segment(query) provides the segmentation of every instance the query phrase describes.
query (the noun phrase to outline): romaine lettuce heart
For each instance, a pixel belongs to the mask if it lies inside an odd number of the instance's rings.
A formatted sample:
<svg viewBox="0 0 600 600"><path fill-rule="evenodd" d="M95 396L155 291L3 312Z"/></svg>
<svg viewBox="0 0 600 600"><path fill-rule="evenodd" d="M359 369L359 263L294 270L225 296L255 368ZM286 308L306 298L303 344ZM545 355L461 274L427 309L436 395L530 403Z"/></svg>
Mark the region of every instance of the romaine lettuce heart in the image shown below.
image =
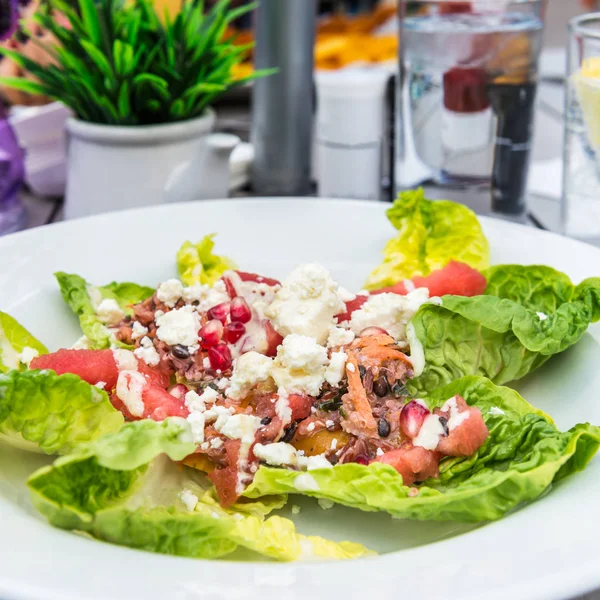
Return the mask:
<svg viewBox="0 0 600 600"><path fill-rule="evenodd" d="M112 406L105 392L83 381L77 376L68 374L58 376L54 372L33 370L24 372L12 371L0 375L0 442L31 451L52 454L56 453L63 454L71 451L78 445L117 431L123 426L123 415Z"/></svg>
<svg viewBox="0 0 600 600"><path fill-rule="evenodd" d="M426 199L422 189L402 193L387 212L387 216L394 227L398 230L398 234L387 243L383 251L384 261L369 276L366 283L366 289L374 290L391 286L405 279L410 279L415 276L424 276L445 266L452 260L464 263L478 270L486 268L489 264L489 245L475 213L463 205L446 200L434 201Z"/></svg>
<svg viewBox="0 0 600 600"><path fill-rule="evenodd" d="M133 283L119 283L113 282L105 286L93 286L77 275L58 272L55 274L63 298L74 313L78 316L83 334L87 337L90 348L95 349L103 349L115 344L124 347L128 347L116 341L108 327L99 320L96 313L95 300L90 296L91 292L97 295L100 300L107 299L115 300L125 314L132 314L131 305L138 303L152 296L155 289Z"/></svg>
<svg viewBox="0 0 600 600"><path fill-rule="evenodd" d="M587 279L576 287L567 276L549 267L538 266L505 265L490 268L486 273L488 284L485 295L468 298L456 296L444 296L441 305L424 305L411 321L414 334L424 349L424 372L407 384L412 394L426 393L465 375L483 375L499 385L517 380L544 364L552 355L560 353L578 342L591 323L600 319L600 278Z"/></svg>
<svg viewBox="0 0 600 600"><path fill-rule="evenodd" d="M235 263L226 257L215 255L213 251L215 245L214 238L217 234L211 234L206 236L198 242L194 244L188 241L183 244L177 253L177 265L179 274L183 283L188 286L196 284L205 284L212 285L221 278L225 271L236 268Z"/></svg>
<svg viewBox="0 0 600 600"><path fill-rule="evenodd" d="M348 542L337 543L297 533L292 522L277 516L264 517L285 503L285 497L277 496L254 502L244 500L226 510L219 506L207 478L197 471L175 463L194 451L189 425L183 419L170 418L160 423L148 420L129 423L119 432L78 448L74 454L57 460L52 466L42 468L32 475L28 482L34 506L54 525L62 528L86 532L99 539L148 551L200 558L215 558L229 554L240 548L271 559L284 560L319 557L334 558L351 558L371 554L364 547ZM183 490L198 501L194 506L186 506L180 497Z"/></svg>
<svg viewBox="0 0 600 600"><path fill-rule="evenodd" d="M39 354L46 354L48 351L46 347L12 317L6 313L0 311L0 372L6 372L12 369L21 369L25 366L19 361L19 356L25 348L30 348L34 350Z"/></svg>
<svg viewBox="0 0 600 600"><path fill-rule="evenodd" d="M473 456L466 458L445 458L440 464L440 478L429 479L419 486L409 487L403 485L402 478L392 467L378 463L365 466L353 463L301 473L285 469L261 466L245 494L249 499L271 494L300 494L326 499L365 511L385 511L396 517L423 520L449 520L476 522L498 519L522 504L542 496L554 482L584 468L600 447L600 428L589 425L579 425L564 433L559 432L548 417L530 405L516 392L508 388L498 387L485 378L466 377L432 393L427 399L430 406L440 406L449 398L459 394L471 405L481 410L491 435Z"/></svg>

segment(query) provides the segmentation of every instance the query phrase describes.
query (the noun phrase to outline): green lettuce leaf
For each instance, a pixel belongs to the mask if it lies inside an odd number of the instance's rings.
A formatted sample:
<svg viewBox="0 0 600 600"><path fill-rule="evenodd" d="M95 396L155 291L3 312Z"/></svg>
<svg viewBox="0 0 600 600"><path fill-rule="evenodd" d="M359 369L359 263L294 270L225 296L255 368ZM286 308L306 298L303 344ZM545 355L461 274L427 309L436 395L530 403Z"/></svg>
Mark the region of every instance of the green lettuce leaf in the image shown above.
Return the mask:
<svg viewBox="0 0 600 600"><path fill-rule="evenodd" d="M573 285L567 276L549 267L537 266L503 265L487 270L488 286L484 296L472 297L444 296L442 306L424 305L411 322L417 339L423 346L425 365L423 373L407 385L412 394L427 392L466 375L483 375L499 385L517 380L544 364L551 356L560 353L576 343L591 324L600 318L600 278L587 279L577 286Z"/></svg>
<svg viewBox="0 0 600 600"><path fill-rule="evenodd" d="M219 280L225 271L237 268L235 263L226 257L215 255L213 251L215 245L214 238L217 234L211 234L206 236L196 244L186 241L181 247L177 253L177 265L179 274L182 281L185 285L190 286L198 283L203 284L212 285Z"/></svg>
<svg viewBox="0 0 600 600"><path fill-rule="evenodd" d="M0 372L6 372L12 369L19 369L24 368L19 356L25 348L30 348L36 351L39 355L48 353L47 348L12 317L6 313L0 311Z"/></svg>
<svg viewBox="0 0 600 600"><path fill-rule="evenodd" d="M301 494L329 500L366 511L385 511L397 517L421 520L453 520L467 522L477 522L497 519L526 502L534 500L549 491L553 483L584 468L600 447L600 428L588 424L579 425L564 433L559 432L550 419L530 405L514 390L496 386L484 377L466 377L434 392L427 399L431 406L439 406L456 394L462 395L469 404L480 408L491 435L477 453L467 458L447 458L441 461L439 478L426 480L422 485L410 488L403 485L402 478L391 466L375 463L369 465L347 464L301 473L285 469L261 467L245 495L250 498L273 494ZM300 493L295 485L298 476L303 478Z"/></svg>
<svg viewBox="0 0 600 600"><path fill-rule="evenodd" d="M345 542L340 544L298 534L292 522L277 516L264 517L272 511L284 505L285 497L277 496L254 502L243 500L228 509L220 508L207 478L198 471L176 464L195 449L187 422L179 418L170 418L160 423L148 420L126 424L119 432L78 448L75 453L57 460L52 466L44 467L32 475L28 482L34 506L56 527L86 532L99 539L148 551L200 558L215 558L229 554L240 548L271 559L292 561L310 555L344 558L366 555L368 551L361 546ZM183 490L197 499L195 507L186 506L180 497Z"/></svg>
<svg viewBox="0 0 600 600"><path fill-rule="evenodd" d="M23 449L50 454L70 452L78 445L95 439L105 434L118 431L124 423L123 415L112 406L106 393L71 374L57 375L51 371L32 370L23 372L13 371L0 375L0 441Z"/></svg>
<svg viewBox="0 0 600 600"><path fill-rule="evenodd" d="M126 346L117 342L109 328L99 320L96 314L96 307L104 299L114 299L126 314L132 314L131 305L138 303L152 296L155 290L151 288L132 283L111 283L105 286L93 286L77 275L59 272L55 274L63 298L70 308L79 318L81 328L88 341L89 347L93 349L102 349L107 348L114 344L124 347Z"/></svg>
<svg viewBox="0 0 600 600"><path fill-rule="evenodd" d="M394 285L404 279L409 279L418 275L424 276L447 265L452 260L463 262L478 270L486 268L489 264L489 246L475 213L463 205L449 201L431 201L425 198L423 189L401 193L386 214L394 227L398 230L398 234L386 244L383 252L385 260L368 277L365 287L371 290Z"/></svg>

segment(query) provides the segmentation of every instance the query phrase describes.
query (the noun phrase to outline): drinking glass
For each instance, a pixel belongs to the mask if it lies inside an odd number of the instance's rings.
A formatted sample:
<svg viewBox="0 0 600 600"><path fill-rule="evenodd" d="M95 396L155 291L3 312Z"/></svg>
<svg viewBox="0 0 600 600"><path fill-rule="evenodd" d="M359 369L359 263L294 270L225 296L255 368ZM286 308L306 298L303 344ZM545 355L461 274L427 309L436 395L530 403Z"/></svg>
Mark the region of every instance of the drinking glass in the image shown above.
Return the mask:
<svg viewBox="0 0 600 600"><path fill-rule="evenodd" d="M395 182L398 191L428 182L450 187L491 189L491 209L510 218L520 219L526 214L525 195L531 144L539 57L542 47L546 0L478 0L474 2L441 0L400 0L400 75L399 79Z"/></svg>
<svg viewBox="0 0 600 600"><path fill-rule="evenodd" d="M596 244L600 244L600 13L592 13L573 19L569 25L568 66L568 78L565 124L564 163L562 213L562 233Z"/></svg>

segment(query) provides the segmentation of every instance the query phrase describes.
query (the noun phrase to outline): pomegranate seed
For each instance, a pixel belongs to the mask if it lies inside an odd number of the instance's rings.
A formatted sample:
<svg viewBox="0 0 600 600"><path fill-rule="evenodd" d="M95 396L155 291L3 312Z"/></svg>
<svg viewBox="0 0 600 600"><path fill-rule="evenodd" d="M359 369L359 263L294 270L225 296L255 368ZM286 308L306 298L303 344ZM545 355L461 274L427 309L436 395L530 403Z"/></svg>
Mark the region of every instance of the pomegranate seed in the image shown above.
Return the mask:
<svg viewBox="0 0 600 600"><path fill-rule="evenodd" d="M201 344L203 348L209 348L217 345L221 340L223 333L223 324L220 320L214 319L207 323L200 329L199 334Z"/></svg>
<svg viewBox="0 0 600 600"><path fill-rule="evenodd" d="M371 326L373 327L368 327L364 329L359 333L359 337L363 337L383 335L390 335L385 329L375 326Z"/></svg>
<svg viewBox="0 0 600 600"><path fill-rule="evenodd" d="M188 390L186 386L182 384L177 384L168 390L170 394L179 400L183 400Z"/></svg>
<svg viewBox="0 0 600 600"><path fill-rule="evenodd" d="M225 326L223 337L224 341L228 343L233 344L239 340L246 332L246 328L243 323L234 321Z"/></svg>
<svg viewBox="0 0 600 600"><path fill-rule="evenodd" d="M237 296L231 301L230 308L230 313L231 321L246 323L251 320L252 316L251 310L246 301L243 297Z"/></svg>
<svg viewBox="0 0 600 600"><path fill-rule="evenodd" d="M215 346L208 349L208 357L212 368L215 370L225 371L231 367L232 363L232 356L229 347L224 343L220 343Z"/></svg>
<svg viewBox="0 0 600 600"><path fill-rule="evenodd" d="M401 412L399 422L401 430L408 438L413 439L417 436L421 428L426 417L431 414L429 410L416 401L412 400L404 406Z"/></svg>
<svg viewBox="0 0 600 600"><path fill-rule="evenodd" d="M225 323L230 313L230 302L224 302L217 305L208 310L207 314L208 318L212 320L215 319L220 321L221 323Z"/></svg>
<svg viewBox="0 0 600 600"><path fill-rule="evenodd" d="M355 458L354 462L361 465L369 465L370 461L370 460L367 455L362 454L360 454Z"/></svg>

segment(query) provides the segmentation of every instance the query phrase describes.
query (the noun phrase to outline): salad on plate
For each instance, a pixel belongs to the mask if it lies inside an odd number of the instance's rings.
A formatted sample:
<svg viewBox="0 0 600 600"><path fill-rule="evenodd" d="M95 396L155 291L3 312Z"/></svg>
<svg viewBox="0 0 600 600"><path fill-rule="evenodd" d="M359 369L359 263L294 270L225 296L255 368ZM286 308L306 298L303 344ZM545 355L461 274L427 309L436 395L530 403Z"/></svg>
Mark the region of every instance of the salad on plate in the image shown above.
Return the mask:
<svg viewBox="0 0 600 600"><path fill-rule="evenodd" d="M7 313L0 314L0 444L61 456L32 474L28 481L32 504L52 525L140 549L201 558L218 558L241 550L274 560L355 558L373 553L352 541L336 542L299 533L292 521L277 514L291 495L312 496L326 509L337 503L368 512L383 511L397 518L483 522L497 519L548 492L554 483L584 468L600 446L600 428L583 423L561 433L549 416L503 385L520 379L577 342L593 322L600 320L600 278L574 284L566 275L546 266L489 265L489 246L475 215L465 207L448 201L430 202L421 190L402 194L387 213L397 232L384 248L384 259L358 291L345 290L323 264L299 264L283 281L241 270L232 260L214 253L214 236L183 244L176 257L179 276L151 287L130 283L92 284L78 274L56 273L61 295L79 320L83 336L70 347L51 352Z"/></svg>

